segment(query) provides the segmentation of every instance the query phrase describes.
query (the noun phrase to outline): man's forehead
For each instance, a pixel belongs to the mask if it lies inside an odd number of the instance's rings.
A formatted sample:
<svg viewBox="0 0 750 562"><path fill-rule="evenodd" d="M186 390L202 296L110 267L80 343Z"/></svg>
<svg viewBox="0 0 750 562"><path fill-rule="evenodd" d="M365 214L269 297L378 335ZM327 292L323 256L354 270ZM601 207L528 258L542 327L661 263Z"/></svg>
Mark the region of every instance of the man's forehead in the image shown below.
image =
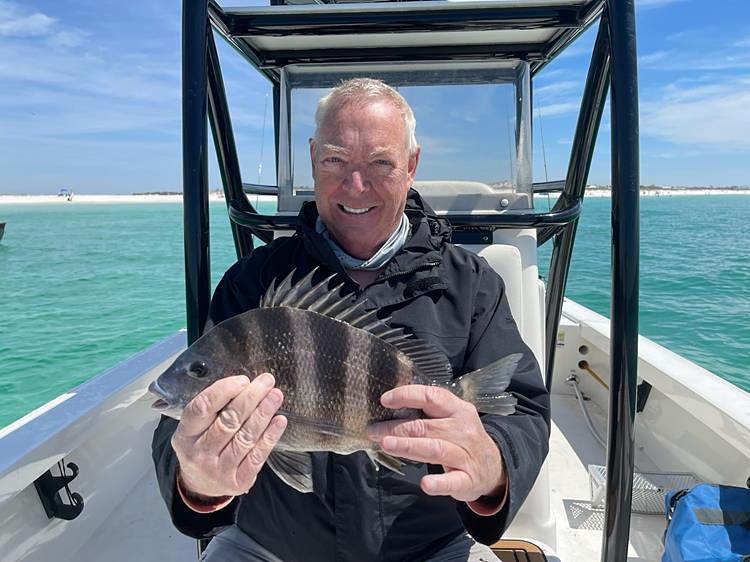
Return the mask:
<svg viewBox="0 0 750 562"><path fill-rule="evenodd" d="M403 120L401 117L400 110L394 105L392 101L385 98L375 97L369 98L360 98L348 99L333 103L326 112L321 125L334 124L353 120L368 119L383 120L385 123L393 125L403 125Z"/></svg>

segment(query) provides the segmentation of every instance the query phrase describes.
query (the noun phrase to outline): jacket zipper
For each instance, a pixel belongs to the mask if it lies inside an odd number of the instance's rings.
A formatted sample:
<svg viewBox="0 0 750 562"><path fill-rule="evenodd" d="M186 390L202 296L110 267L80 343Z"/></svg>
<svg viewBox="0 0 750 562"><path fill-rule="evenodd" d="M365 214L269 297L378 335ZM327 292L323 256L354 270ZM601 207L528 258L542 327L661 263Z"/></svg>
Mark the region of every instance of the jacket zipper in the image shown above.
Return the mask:
<svg viewBox="0 0 750 562"><path fill-rule="evenodd" d="M440 264L440 261L433 262L429 262L423 263L405 270L399 271L388 275L382 276L378 276L375 281L385 281L397 277L410 274L415 272L421 269L430 267L434 267Z"/></svg>

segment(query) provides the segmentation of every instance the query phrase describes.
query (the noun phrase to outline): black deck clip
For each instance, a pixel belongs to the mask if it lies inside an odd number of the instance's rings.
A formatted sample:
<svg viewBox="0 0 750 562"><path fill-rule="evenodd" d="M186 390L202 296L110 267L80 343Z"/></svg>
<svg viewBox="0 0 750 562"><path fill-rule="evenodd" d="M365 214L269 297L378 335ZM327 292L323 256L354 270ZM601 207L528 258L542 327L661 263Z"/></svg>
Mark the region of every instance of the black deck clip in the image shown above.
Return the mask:
<svg viewBox="0 0 750 562"><path fill-rule="evenodd" d="M644 411L649 396L652 388L651 384L644 380L637 386L636 412L639 413Z"/></svg>
<svg viewBox="0 0 750 562"><path fill-rule="evenodd" d="M68 484L78 476L79 472L78 466L71 462L66 465L73 472L68 476L61 460L58 464L61 476L53 476L50 469L33 481L48 518L58 518L66 520L72 520L79 516L83 510L84 506L83 498L78 492L71 492ZM64 489L70 503L64 503L59 493Z"/></svg>

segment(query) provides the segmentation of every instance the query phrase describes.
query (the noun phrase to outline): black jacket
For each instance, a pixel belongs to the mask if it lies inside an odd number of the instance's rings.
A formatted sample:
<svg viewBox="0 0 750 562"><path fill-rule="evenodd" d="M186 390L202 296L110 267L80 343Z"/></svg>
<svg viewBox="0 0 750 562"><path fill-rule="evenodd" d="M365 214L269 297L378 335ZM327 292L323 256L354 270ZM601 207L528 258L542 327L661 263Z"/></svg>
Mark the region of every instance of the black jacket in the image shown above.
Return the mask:
<svg viewBox="0 0 750 562"><path fill-rule="evenodd" d="M442 468L424 464L406 464L405 477L386 470L377 471L363 452L347 455L313 453L316 493L302 494L285 485L265 466L251 490L218 513L200 515L185 507L175 489L176 457L169 443L177 422L163 417L154 435L152 447L160 488L176 528L193 537L206 537L233 523L286 562L307 561L421 561L466 529L479 541L490 544L499 538L529 492L548 450L549 422L549 399L535 358L520 336L505 296L503 281L482 259L449 243L450 230L444 221L437 219L415 191L410 191L406 211L412 223L411 237L374 283L362 290L350 279L351 291L391 318L390 324L404 327L443 350L451 361L456 376L479 368L511 352L523 352L523 358L509 388L518 398L517 412L509 417L483 415L484 427L500 448L509 478L509 498L503 510L495 516L484 517L474 514L466 505L451 498L426 496L418 486L426 471L437 472ZM302 208L302 225L294 236L277 239L230 267L215 291L208 314L214 323L258 306L259 298L275 279L280 279L296 268L302 275L321 265L328 271L339 271L348 279L326 242L314 229L317 211L311 202Z"/></svg>

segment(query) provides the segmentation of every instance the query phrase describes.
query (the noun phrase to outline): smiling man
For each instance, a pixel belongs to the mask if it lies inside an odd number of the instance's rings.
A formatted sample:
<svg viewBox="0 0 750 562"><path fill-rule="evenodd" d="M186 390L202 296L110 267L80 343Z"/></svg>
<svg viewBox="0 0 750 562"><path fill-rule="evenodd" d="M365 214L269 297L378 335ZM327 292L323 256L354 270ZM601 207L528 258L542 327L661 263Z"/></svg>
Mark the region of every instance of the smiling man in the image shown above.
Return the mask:
<svg viewBox="0 0 750 562"><path fill-rule="evenodd" d="M502 280L484 260L449 243L450 228L432 212L411 187L419 160L413 112L400 94L379 80L355 79L343 83L320 101L310 151L316 199L302 208L299 232L259 248L229 269L216 290L209 311L213 325L257 306L267 287L296 270L300 277L316 268L341 274L355 299L364 299L394 326L403 327L445 353L456 377L487 365L513 352L523 355L508 389L519 401L514 415L478 415L476 408L443 388L415 385L399 387L378 397L385 408L421 408L427 419L380 423L371 427L369 437L387 453L410 461L400 474L375 467L366 454L312 453L313 493L299 493L276 478L265 462L289 422L277 413L284 399L272 376L223 378L206 389L188 405L179 423L164 417L154 435L153 450L160 488L177 528L193 537L216 536L204 554L204 560L279 561L497 561L486 545L498 539L528 494L547 452L549 428L548 399L535 358L522 340L511 315Z"/></svg>

